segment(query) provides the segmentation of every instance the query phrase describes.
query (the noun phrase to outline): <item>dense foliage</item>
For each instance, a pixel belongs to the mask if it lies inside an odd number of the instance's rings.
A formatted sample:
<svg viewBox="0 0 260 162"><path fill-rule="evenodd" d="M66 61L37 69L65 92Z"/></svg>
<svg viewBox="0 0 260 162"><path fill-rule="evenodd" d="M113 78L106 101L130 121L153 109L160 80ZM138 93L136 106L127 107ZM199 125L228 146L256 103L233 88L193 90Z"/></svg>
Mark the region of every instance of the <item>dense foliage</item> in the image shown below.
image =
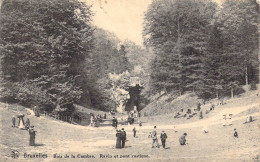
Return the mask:
<svg viewBox="0 0 260 162"><path fill-rule="evenodd" d="M91 15L90 7L81 2L74 0L30 0L16 1L6 0L2 2L1 13L1 42L2 68L4 83L4 90L1 95L8 100L15 100L27 105L37 105L43 109L52 111L58 104L62 109L57 110L68 111L73 108L72 105L80 99L82 94L81 81L79 76L83 73L79 70L84 63L92 46L93 31L91 23Z"/></svg>
<svg viewBox="0 0 260 162"><path fill-rule="evenodd" d="M254 82L258 82L258 51L258 34L257 17L259 14L257 2L250 0L240 0L236 1L228 0L224 1L221 8L214 2L210 0L160 0L153 1L145 15L144 31L143 33L146 46L152 48L156 56L151 65L151 81L150 88L153 92L170 91L180 94L186 91L194 91L205 100L210 98L224 96L231 92L231 96L238 92L240 86L246 84Z"/></svg>

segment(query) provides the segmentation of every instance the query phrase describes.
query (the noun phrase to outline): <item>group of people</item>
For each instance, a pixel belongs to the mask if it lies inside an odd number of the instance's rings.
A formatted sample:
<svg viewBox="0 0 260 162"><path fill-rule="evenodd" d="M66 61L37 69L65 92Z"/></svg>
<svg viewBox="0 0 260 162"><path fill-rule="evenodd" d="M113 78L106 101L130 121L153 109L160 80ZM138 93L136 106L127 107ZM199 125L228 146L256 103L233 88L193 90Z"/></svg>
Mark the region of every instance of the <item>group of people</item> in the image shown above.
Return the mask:
<svg viewBox="0 0 260 162"><path fill-rule="evenodd" d="M25 123L24 121L23 117L24 119L24 114L20 114L18 115L17 116L18 120L18 124L17 125L20 129L24 129L28 130L30 126L30 121L28 117ZM16 118L13 114L12 119L12 127L16 127Z"/></svg>
<svg viewBox="0 0 260 162"><path fill-rule="evenodd" d="M155 147L160 148L159 145L158 141L156 128L158 127L154 126L154 130L151 132L150 133L149 137L152 138L152 148L153 148ZM166 143L167 135L164 130L161 132L161 133L160 137L163 148L166 148Z"/></svg>
<svg viewBox="0 0 260 162"><path fill-rule="evenodd" d="M106 119L106 112L103 116L103 117L99 114L95 116L93 115L95 114L90 113L90 117L91 115L90 120L90 125L94 127L98 127L100 122L103 120L101 119Z"/></svg>
<svg viewBox="0 0 260 162"><path fill-rule="evenodd" d="M18 125L17 125L20 129L27 130L28 130L30 138L29 141L29 145L31 146L35 146L35 141L36 131L34 130L34 126L32 125L30 125L30 120L28 117L25 123L24 120L24 114L19 114L18 116L17 114L18 121ZM12 127L16 127L16 118L13 114L12 119Z"/></svg>
<svg viewBox="0 0 260 162"><path fill-rule="evenodd" d="M152 148L156 147L159 148L159 145L157 135L156 126L154 126L154 129L152 133L151 131L149 137L151 137L153 141L152 142ZM166 148L166 143L167 135L164 130L161 133L160 137L163 148ZM181 145L186 145L186 139L187 133L184 133L179 139L180 146Z"/></svg>
<svg viewBox="0 0 260 162"><path fill-rule="evenodd" d="M116 144L116 148L124 148L125 147L126 137L126 133L123 127L122 130L117 129L116 132L116 139L117 137Z"/></svg>
<svg viewBox="0 0 260 162"><path fill-rule="evenodd" d="M123 127L122 130L116 130L116 148L124 148L125 146L126 137L126 133ZM160 148L158 141L156 126L154 126L154 130L149 134L148 138L152 138L152 148ZM160 138L162 146L165 150L166 146L166 143L167 135L165 131L163 130L160 135ZM184 133L179 139L180 146L181 145L185 145L186 143L186 139L187 133ZM133 137L136 137L136 129L134 126L133 131Z"/></svg>

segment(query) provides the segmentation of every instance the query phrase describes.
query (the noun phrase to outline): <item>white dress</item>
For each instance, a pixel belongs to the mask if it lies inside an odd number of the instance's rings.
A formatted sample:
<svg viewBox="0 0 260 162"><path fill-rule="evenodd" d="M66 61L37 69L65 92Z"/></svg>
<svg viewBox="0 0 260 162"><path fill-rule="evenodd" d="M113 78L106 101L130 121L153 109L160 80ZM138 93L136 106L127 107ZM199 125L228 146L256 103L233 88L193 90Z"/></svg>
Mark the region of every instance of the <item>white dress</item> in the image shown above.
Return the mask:
<svg viewBox="0 0 260 162"><path fill-rule="evenodd" d="M24 125L22 119L21 119L19 123L19 128L23 129L24 127Z"/></svg>

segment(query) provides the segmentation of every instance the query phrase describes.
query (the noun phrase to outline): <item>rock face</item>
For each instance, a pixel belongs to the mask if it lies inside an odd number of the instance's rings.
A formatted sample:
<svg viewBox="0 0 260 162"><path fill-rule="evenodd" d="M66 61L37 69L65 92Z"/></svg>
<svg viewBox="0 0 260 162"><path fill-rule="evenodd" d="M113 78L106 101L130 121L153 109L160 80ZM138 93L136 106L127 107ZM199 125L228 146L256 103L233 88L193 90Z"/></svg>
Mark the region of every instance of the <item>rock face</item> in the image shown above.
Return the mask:
<svg viewBox="0 0 260 162"><path fill-rule="evenodd" d="M130 73L127 71L120 74L113 74L109 73L109 77L111 85L112 85L111 92L111 100L115 101L116 103L116 105L115 110L120 113L124 113L122 112L133 110L133 107L136 106L138 110L141 89L140 85L140 81L139 77L132 77Z"/></svg>
<svg viewBox="0 0 260 162"><path fill-rule="evenodd" d="M121 88L116 88L113 92L113 99L115 100L117 104L116 111L120 113L123 113L125 110L126 103L130 97L129 92Z"/></svg>

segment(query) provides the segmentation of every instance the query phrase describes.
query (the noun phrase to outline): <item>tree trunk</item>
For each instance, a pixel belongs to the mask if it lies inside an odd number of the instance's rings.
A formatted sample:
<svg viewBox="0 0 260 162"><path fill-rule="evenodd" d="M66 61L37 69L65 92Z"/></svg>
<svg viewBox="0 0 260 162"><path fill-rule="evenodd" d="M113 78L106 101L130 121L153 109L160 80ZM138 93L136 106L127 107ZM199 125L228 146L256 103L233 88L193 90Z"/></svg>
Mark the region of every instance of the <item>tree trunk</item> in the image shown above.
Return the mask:
<svg viewBox="0 0 260 162"><path fill-rule="evenodd" d="M234 93L233 95L234 91L232 87L231 89L231 99L235 98L234 97Z"/></svg>
<svg viewBox="0 0 260 162"><path fill-rule="evenodd" d="M246 64L245 71L245 77L246 85L248 85L248 71L247 66Z"/></svg>

